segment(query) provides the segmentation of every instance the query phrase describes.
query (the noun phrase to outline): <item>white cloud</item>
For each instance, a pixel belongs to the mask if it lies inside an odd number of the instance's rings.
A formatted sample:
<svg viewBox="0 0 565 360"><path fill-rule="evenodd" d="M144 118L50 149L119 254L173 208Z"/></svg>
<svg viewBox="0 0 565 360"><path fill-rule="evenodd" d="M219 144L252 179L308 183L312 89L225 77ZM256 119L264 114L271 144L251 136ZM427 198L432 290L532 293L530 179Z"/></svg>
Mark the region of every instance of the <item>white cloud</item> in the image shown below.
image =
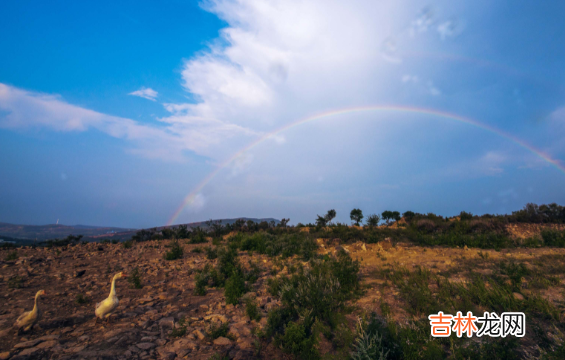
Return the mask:
<svg viewBox="0 0 565 360"><path fill-rule="evenodd" d="M150 88L142 88L140 89L132 92L127 95L129 95L141 97L155 102L158 95L158 92Z"/></svg>
<svg viewBox="0 0 565 360"><path fill-rule="evenodd" d="M86 131L90 129L95 129L115 138L120 138L135 144L127 151L149 158L156 158L172 161L182 161L184 151L193 151L197 153L206 155L208 150L211 145L220 143L237 135L252 136L258 133L237 125L222 122L215 119L202 119L186 116L182 113L175 113L170 117L162 120L167 123L164 127L154 127L142 124L130 119L108 115L67 103L61 97L31 92L0 83L0 127L10 129L46 128L58 131L71 132Z"/></svg>

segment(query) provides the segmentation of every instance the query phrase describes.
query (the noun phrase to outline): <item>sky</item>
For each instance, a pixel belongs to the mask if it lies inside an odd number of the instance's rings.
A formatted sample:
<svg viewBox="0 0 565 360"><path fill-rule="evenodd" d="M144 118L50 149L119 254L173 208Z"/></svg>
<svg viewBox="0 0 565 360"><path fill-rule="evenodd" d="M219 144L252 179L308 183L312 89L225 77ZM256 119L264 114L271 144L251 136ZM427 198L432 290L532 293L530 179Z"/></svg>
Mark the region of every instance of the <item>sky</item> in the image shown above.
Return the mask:
<svg viewBox="0 0 565 360"><path fill-rule="evenodd" d="M253 217L291 218L291 224L312 222L330 209L337 210L337 221L349 223L349 210L360 207L365 215L390 210L456 215L461 211L502 214L521 209L527 202L565 204L565 23L564 2L498 1L309 0L103 1L8 1L0 2L0 174L0 222L27 224L77 224L141 228L222 218Z"/></svg>

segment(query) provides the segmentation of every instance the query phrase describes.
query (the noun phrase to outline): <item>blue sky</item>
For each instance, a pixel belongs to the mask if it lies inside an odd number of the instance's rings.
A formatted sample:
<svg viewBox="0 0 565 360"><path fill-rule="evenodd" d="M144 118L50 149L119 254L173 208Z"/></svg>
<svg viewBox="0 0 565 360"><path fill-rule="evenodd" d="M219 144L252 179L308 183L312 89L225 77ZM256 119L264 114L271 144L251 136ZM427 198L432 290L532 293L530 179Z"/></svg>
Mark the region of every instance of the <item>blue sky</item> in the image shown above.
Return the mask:
<svg viewBox="0 0 565 360"><path fill-rule="evenodd" d="M565 23L565 4L558 2L529 2L375 1L211 0L202 2L190 1L69 2L9 1L1 2L0 113L0 221L29 224L55 223L145 227L166 224L187 195L194 194L174 221L178 223L230 217L290 217L292 223L312 221L332 207L344 223L352 207L359 207L367 214L387 210L433 212L451 216L464 209L476 213L504 213L519 209L527 202L565 204L565 154ZM222 166L243 148L279 128L309 116L338 109L381 105L409 106L447 112L470 118L520 139L557 163L556 167L515 142L478 127L423 114L375 112L348 113L296 126L276 134ZM222 169L200 189L199 183L221 165Z"/></svg>

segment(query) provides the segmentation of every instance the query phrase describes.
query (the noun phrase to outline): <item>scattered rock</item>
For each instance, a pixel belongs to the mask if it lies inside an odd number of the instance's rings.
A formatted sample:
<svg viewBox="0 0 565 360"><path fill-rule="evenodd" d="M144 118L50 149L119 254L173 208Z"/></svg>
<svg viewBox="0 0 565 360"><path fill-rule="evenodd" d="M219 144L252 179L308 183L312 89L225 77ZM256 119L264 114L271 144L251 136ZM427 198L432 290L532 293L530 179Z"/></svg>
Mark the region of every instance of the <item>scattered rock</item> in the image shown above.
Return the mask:
<svg viewBox="0 0 565 360"><path fill-rule="evenodd" d="M524 300L524 296L522 294L515 292L514 291L513 296L516 300Z"/></svg>
<svg viewBox="0 0 565 360"><path fill-rule="evenodd" d="M14 346L15 349L19 349L30 348L35 346L41 342L41 340L37 339L33 340L32 340L19 343Z"/></svg>
<svg viewBox="0 0 565 360"><path fill-rule="evenodd" d="M223 346L231 345L231 340L227 339L229 338L221 337L219 337L213 341L214 345L218 345Z"/></svg>
<svg viewBox="0 0 565 360"><path fill-rule="evenodd" d="M144 350L148 350L156 347L156 344L149 342L141 342L143 343L139 343L135 345L140 349Z"/></svg>
<svg viewBox="0 0 565 360"><path fill-rule="evenodd" d="M11 354L8 350L7 352L4 352L0 353L0 360L6 360L10 358Z"/></svg>

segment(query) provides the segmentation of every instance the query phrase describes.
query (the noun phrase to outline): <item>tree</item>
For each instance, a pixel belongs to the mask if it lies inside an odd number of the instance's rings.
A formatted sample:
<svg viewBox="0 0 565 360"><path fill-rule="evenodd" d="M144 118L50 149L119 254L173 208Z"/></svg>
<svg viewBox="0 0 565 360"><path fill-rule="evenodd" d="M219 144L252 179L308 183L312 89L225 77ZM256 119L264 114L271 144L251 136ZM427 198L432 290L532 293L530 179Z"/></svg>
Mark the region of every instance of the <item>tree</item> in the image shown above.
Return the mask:
<svg viewBox="0 0 565 360"><path fill-rule="evenodd" d="M331 224L331 222L336 216L336 211L333 209L329 210L325 216L326 223Z"/></svg>
<svg viewBox="0 0 565 360"><path fill-rule="evenodd" d="M376 214L373 214L368 216L366 224L371 227L376 227L380 221L380 216Z"/></svg>
<svg viewBox="0 0 565 360"><path fill-rule="evenodd" d="M401 219L400 214L398 211L392 211L386 210L380 215L382 215L382 219L386 221L387 225L390 225L390 221L393 220L397 221Z"/></svg>
<svg viewBox="0 0 565 360"><path fill-rule="evenodd" d="M364 216L363 215L362 210L358 209L353 209L350 213L350 219L354 222L356 226L359 226Z"/></svg>
<svg viewBox="0 0 565 360"><path fill-rule="evenodd" d="M326 225L326 223L327 221L325 217L320 217L322 216L317 215L316 224L316 226L321 227L327 226Z"/></svg>
<svg viewBox="0 0 565 360"><path fill-rule="evenodd" d="M284 228L286 228L288 223L291 220L288 218L283 218L280 222L280 224L279 225Z"/></svg>
<svg viewBox="0 0 565 360"><path fill-rule="evenodd" d="M411 220L415 217L415 213L411 211L407 211L403 213L403 216L407 222L411 222Z"/></svg>

